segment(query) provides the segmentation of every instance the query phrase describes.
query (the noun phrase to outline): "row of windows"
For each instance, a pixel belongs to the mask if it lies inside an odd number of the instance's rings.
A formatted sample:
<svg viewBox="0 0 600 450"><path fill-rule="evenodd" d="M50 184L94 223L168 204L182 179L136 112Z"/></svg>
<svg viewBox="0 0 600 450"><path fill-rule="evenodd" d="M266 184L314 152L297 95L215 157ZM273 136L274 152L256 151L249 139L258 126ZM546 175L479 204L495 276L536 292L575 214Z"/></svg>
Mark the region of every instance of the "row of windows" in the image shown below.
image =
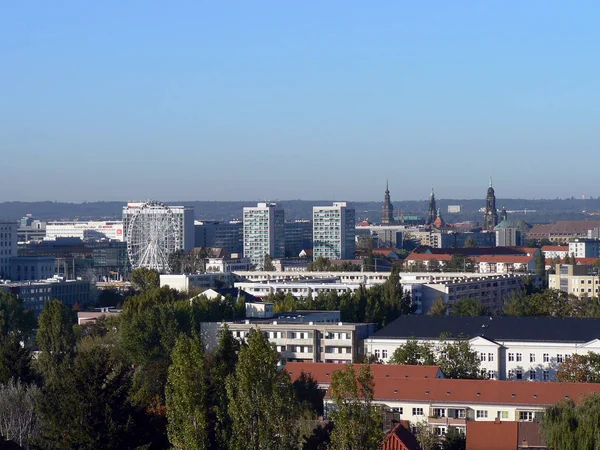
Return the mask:
<svg viewBox="0 0 600 450"><path fill-rule="evenodd" d="M524 359L522 353L508 353L508 361L513 363L516 359L516 362L520 362ZM569 356L568 354L562 355L564 354L557 354L556 358L556 362L562 363L565 357ZM550 362L550 354L545 352L542 356L543 362ZM531 363L536 362L536 353L529 353L529 359Z"/></svg>
<svg viewBox="0 0 600 450"><path fill-rule="evenodd" d="M515 379L520 380L524 379L523 376L523 370L519 369L514 370L508 370L508 379ZM529 370L529 380L534 381L537 379L537 372L534 370ZM549 370L542 370L542 381L549 381Z"/></svg>

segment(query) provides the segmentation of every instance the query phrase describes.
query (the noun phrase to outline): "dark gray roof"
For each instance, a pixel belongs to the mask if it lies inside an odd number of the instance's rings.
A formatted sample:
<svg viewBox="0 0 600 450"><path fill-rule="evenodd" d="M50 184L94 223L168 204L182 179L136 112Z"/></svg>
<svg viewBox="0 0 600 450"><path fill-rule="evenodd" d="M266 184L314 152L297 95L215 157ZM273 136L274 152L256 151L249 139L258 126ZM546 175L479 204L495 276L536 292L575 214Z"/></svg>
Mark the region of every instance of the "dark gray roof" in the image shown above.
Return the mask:
<svg viewBox="0 0 600 450"><path fill-rule="evenodd" d="M412 336L418 339L436 339L443 333L453 337L463 336L469 338L480 336L496 341L574 342L583 343L600 337L600 319L560 318L536 317L490 317L409 315L400 317L387 326L375 333L374 338L408 338Z"/></svg>

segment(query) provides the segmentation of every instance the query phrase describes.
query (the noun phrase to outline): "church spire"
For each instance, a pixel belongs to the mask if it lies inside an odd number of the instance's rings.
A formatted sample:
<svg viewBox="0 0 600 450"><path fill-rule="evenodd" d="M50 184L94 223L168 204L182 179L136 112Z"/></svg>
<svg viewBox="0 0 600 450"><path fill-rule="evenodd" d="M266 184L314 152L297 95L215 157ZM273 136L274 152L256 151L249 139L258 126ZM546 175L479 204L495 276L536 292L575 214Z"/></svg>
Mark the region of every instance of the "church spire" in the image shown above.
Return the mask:
<svg viewBox="0 0 600 450"><path fill-rule="evenodd" d="M437 210L435 196L433 186L432 189L429 204L428 214L426 222L427 225L431 225L435 221L437 214Z"/></svg>
<svg viewBox="0 0 600 450"><path fill-rule="evenodd" d="M490 173L489 180L489 187L493 187L492 179L492 175Z"/></svg>
<svg viewBox="0 0 600 450"><path fill-rule="evenodd" d="M381 224L393 224L394 220L393 215L393 206L390 199L389 184L387 176L386 177L386 188L384 197L384 201L382 207L382 215Z"/></svg>

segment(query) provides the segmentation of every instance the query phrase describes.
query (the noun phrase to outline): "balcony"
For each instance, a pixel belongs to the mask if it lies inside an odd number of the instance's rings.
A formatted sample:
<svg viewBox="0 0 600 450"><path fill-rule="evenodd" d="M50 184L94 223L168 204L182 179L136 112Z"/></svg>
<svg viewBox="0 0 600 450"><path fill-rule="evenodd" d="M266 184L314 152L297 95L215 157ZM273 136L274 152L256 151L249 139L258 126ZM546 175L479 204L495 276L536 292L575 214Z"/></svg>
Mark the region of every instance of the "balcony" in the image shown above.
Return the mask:
<svg viewBox="0 0 600 450"><path fill-rule="evenodd" d="M467 418L455 418L441 417L437 418L433 417L429 417L428 421L431 426L461 426L466 427Z"/></svg>

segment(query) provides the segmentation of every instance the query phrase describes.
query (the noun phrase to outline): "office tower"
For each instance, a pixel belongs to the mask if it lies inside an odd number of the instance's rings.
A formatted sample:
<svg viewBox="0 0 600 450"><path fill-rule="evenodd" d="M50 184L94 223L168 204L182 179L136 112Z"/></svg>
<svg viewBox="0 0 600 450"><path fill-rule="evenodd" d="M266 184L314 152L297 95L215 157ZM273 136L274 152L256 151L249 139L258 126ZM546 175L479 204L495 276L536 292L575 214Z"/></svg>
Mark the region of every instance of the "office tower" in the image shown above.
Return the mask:
<svg viewBox="0 0 600 450"><path fill-rule="evenodd" d="M17 222L0 222L0 279L10 279L11 275L11 258L17 255Z"/></svg>

